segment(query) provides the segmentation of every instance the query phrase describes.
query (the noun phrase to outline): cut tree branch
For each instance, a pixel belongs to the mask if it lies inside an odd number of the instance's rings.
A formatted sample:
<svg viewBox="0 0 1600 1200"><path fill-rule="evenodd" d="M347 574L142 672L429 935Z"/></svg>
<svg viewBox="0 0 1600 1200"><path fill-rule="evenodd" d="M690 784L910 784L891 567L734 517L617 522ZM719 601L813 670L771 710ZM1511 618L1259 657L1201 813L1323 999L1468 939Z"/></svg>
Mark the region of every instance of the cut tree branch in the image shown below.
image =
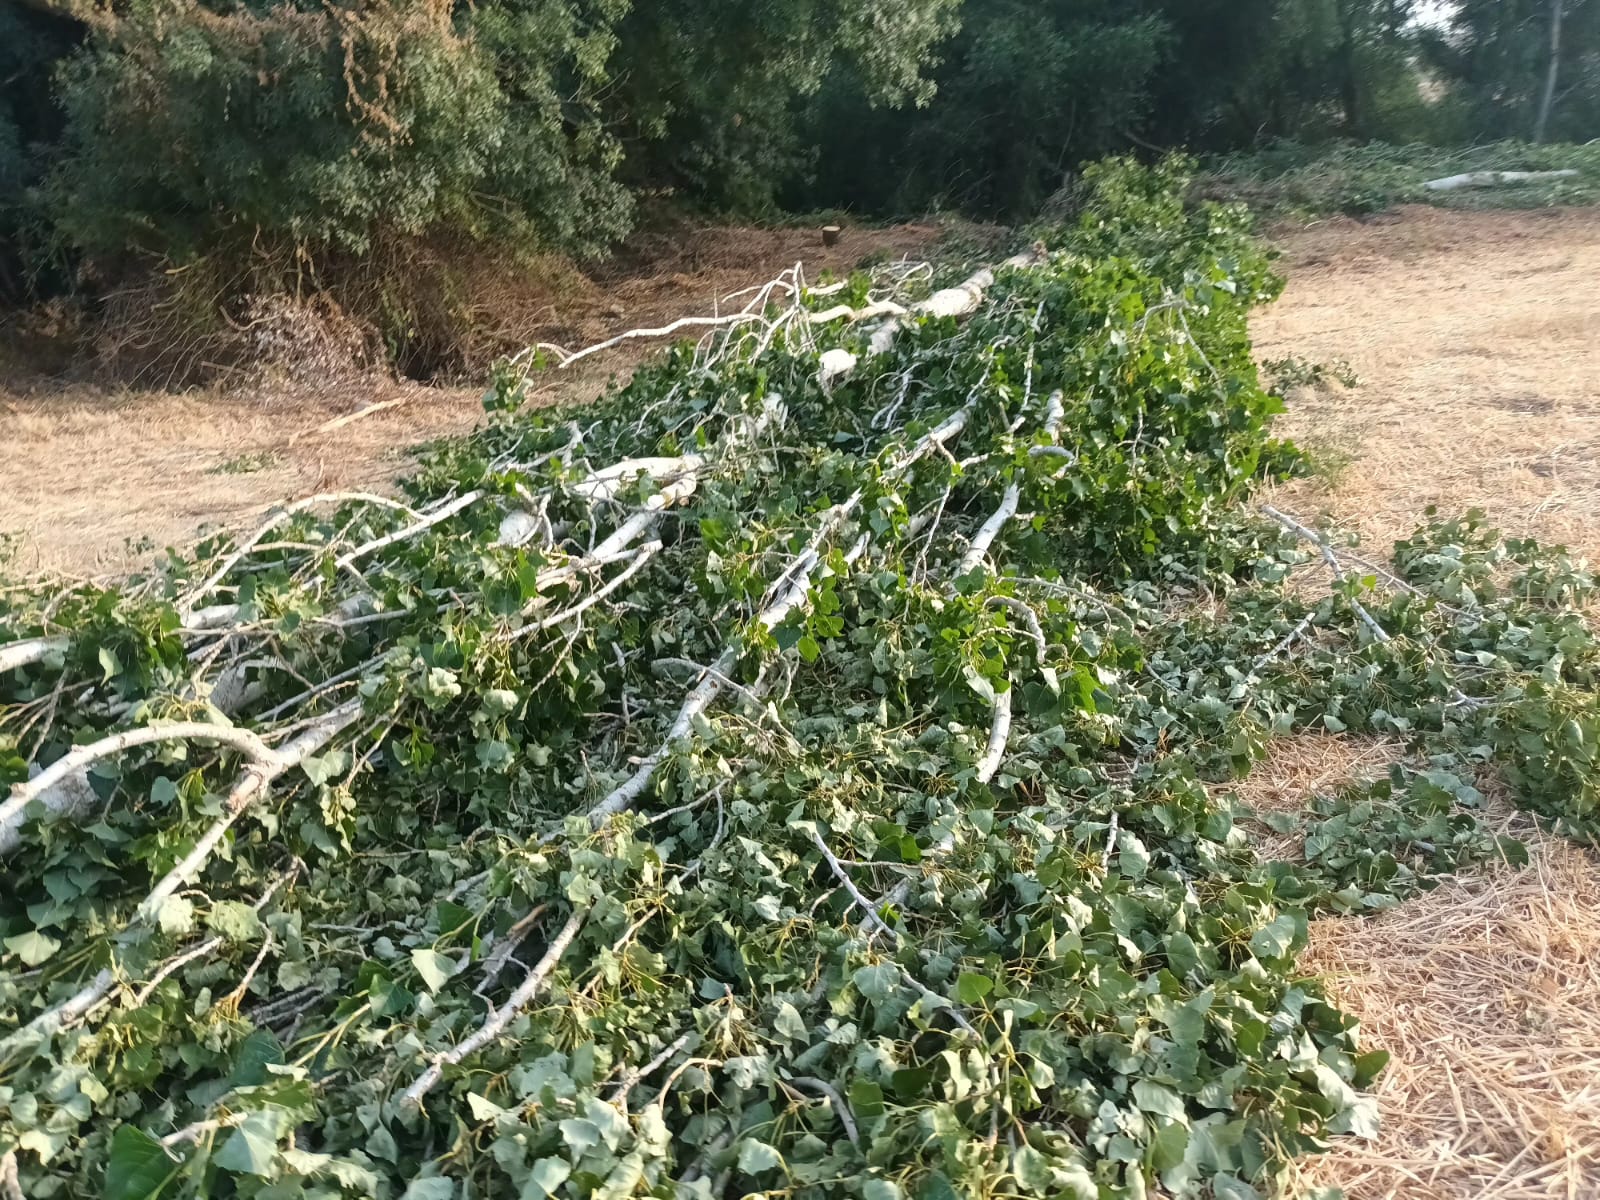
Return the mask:
<svg viewBox="0 0 1600 1200"><path fill-rule="evenodd" d="M216 742L242 752L258 763L273 763L278 756L251 731L201 722L176 722L128 730L73 749L28 782L14 785L10 796L0 807L0 856L13 852L19 843L25 808L37 799L52 819L74 815L95 796L88 785L87 772L90 765L139 746L170 741L203 740Z"/></svg>

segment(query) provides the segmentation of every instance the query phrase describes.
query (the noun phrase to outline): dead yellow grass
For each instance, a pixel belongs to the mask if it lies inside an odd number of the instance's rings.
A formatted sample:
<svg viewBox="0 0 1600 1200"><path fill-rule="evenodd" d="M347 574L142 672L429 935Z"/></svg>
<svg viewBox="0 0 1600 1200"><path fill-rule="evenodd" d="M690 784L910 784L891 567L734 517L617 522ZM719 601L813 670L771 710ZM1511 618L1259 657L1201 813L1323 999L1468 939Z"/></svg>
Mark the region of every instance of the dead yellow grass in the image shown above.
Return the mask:
<svg viewBox="0 0 1600 1200"><path fill-rule="evenodd" d="M1383 778L1391 764L1404 758L1404 747L1396 740L1374 737L1347 737L1328 734L1306 733L1270 742L1266 758L1255 766L1249 776L1228 788L1251 811L1262 816L1304 813L1310 797L1335 793L1349 785ZM1260 821L1252 821L1252 831L1262 858L1296 862L1304 852L1300 835L1279 833Z"/></svg>
<svg viewBox="0 0 1600 1200"><path fill-rule="evenodd" d="M1397 221L1364 225L1342 219L1284 235L1287 296L1256 323L1261 356L1349 361L1364 382L1355 390L1308 390L1291 398L1287 432L1305 443L1353 457L1333 478L1300 481L1280 491L1274 502L1311 519L1323 514L1361 532L1377 554L1420 522L1429 504L1451 513L1481 506L1502 529L1565 543L1593 557L1600 548L1600 316L1592 285L1600 270L1600 212L1470 213L1406 210ZM1383 1132L1373 1144L1347 1138L1303 1166L1303 1186L1340 1186L1355 1200L1585 1200L1600 1196L1600 871L1592 855L1500 814L1531 847L1531 867L1474 872L1377 918L1316 921L1307 970L1323 975L1340 1004L1362 1021L1367 1044L1391 1049L1395 1060L1378 1085ZM1277 745L1244 796L1262 811L1295 810L1312 793L1383 765L1394 746L1304 736ZM1273 835L1268 850L1296 854L1292 840Z"/></svg>
<svg viewBox="0 0 1600 1200"><path fill-rule="evenodd" d="M1595 558L1600 551L1600 329L1593 284L1600 275L1600 210L1468 213L1416 208L1370 225L1340 218L1283 237L1289 286L1283 302L1260 315L1254 327L1262 360L1297 356L1317 362L1348 361L1363 381L1357 389L1305 389L1291 397L1285 431L1313 448L1328 447L1357 456L1331 487L1319 480L1299 481L1274 501L1310 517L1325 511L1381 548L1410 531L1429 504L1454 513L1482 507L1506 530L1565 543Z"/></svg>
<svg viewBox="0 0 1600 1200"><path fill-rule="evenodd" d="M11 570L17 573L49 572L85 576L123 570L150 558L148 548L188 544L202 527L242 525L272 503L321 491L392 487L393 477L404 472L406 447L443 433L467 431L482 417L477 393L388 384L383 391L407 402L322 437L308 435L289 445L292 436L379 397L369 390L361 397L245 397L225 394L161 395L101 392L79 388L65 394L10 399L0 392L0 442L7 463L0 489L0 529L18 539Z"/></svg>
<svg viewBox="0 0 1600 1200"><path fill-rule="evenodd" d="M1523 831L1532 849L1532 866L1464 876L1377 918L1315 922L1306 968L1324 977L1341 1004L1361 1021L1367 1042L1390 1049L1395 1059L1377 1085L1384 1126L1376 1143L1341 1138L1330 1154L1304 1163L1304 1184L1342 1186L1352 1200L1577 1200L1600 1196L1600 896L1600 874L1591 856L1563 841Z"/></svg>

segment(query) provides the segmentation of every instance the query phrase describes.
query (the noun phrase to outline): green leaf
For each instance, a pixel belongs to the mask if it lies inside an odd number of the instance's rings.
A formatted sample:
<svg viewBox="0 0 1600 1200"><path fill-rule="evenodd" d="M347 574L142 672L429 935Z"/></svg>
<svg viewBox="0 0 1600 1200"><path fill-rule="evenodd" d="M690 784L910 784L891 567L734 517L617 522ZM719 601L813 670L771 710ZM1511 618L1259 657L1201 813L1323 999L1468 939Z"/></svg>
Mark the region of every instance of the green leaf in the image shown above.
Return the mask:
<svg viewBox="0 0 1600 1200"><path fill-rule="evenodd" d="M1214 993L1210 988L1190 1001L1170 1009L1164 1017L1174 1041L1183 1046L1197 1046L1204 1036L1206 1028L1206 1019L1214 1000Z"/></svg>
<svg viewBox="0 0 1600 1200"><path fill-rule="evenodd" d="M865 966L857 969L852 978L856 987L866 998L875 1003L882 1003L887 1001L897 993L901 985L901 974L899 968L890 963Z"/></svg>
<svg viewBox="0 0 1600 1200"><path fill-rule="evenodd" d="M1369 1141L1377 1140L1381 1127L1381 1118L1377 1097L1363 1095L1354 1097L1348 1106L1335 1116L1329 1124L1329 1132L1333 1134L1350 1134Z"/></svg>
<svg viewBox="0 0 1600 1200"><path fill-rule="evenodd" d="M580 1158L588 1151L601 1144L602 1136L600 1129L591 1121L585 1118L569 1118L559 1122L559 1128L564 1141L571 1151L574 1159Z"/></svg>
<svg viewBox="0 0 1600 1200"><path fill-rule="evenodd" d="M881 1086L875 1082L859 1078L851 1082L848 1093L850 1106L858 1118L864 1121L869 1121L881 1115L884 1110L884 1098Z"/></svg>
<svg viewBox="0 0 1600 1200"><path fill-rule="evenodd" d="M194 926L194 903L185 898L173 895L164 901L157 915L158 924L162 932L172 935L187 934Z"/></svg>
<svg viewBox="0 0 1600 1200"><path fill-rule="evenodd" d="M972 665L963 666L963 677L971 689L986 703L993 705L995 698L995 689L990 680L981 674Z"/></svg>
<svg viewBox="0 0 1600 1200"><path fill-rule="evenodd" d="M1021 1189L1030 1194L1043 1195L1049 1190L1052 1180L1052 1174L1049 1163L1044 1154L1025 1143L1012 1154L1012 1173Z"/></svg>
<svg viewBox="0 0 1600 1200"><path fill-rule="evenodd" d="M774 1023L774 1029L779 1035L792 1042L805 1042L810 1040L810 1030L798 1010L786 1000L779 1007Z"/></svg>
<svg viewBox="0 0 1600 1200"><path fill-rule="evenodd" d="M436 923L441 937L449 937L453 943L461 941L463 934L470 934L474 923L474 915L471 910L447 900L438 902L435 911Z"/></svg>
<svg viewBox="0 0 1600 1200"><path fill-rule="evenodd" d="M899 1185L889 1180L872 1178L862 1182L862 1192L864 1200L904 1200L904 1193Z"/></svg>
<svg viewBox="0 0 1600 1200"><path fill-rule="evenodd" d="M622 1158L613 1168L601 1185L593 1194L593 1200L625 1200L634 1195L644 1173L642 1152L635 1150Z"/></svg>
<svg viewBox="0 0 1600 1200"><path fill-rule="evenodd" d="M285 1061L284 1051L277 1038L268 1030L258 1029L252 1033L240 1044L229 1080L233 1087L252 1087L265 1083L271 1075L269 1067L282 1065Z"/></svg>
<svg viewBox="0 0 1600 1200"><path fill-rule="evenodd" d="M1184 1124L1174 1121L1162 1125L1156 1132L1150 1144L1149 1161L1152 1168L1160 1174L1182 1165L1188 1152L1189 1130Z"/></svg>
<svg viewBox="0 0 1600 1200"><path fill-rule="evenodd" d="M1140 1110L1180 1122L1187 1121L1187 1113L1183 1100L1172 1089L1150 1080L1140 1079L1134 1082L1132 1090L1135 1102Z"/></svg>
<svg viewBox="0 0 1600 1200"><path fill-rule="evenodd" d="M233 1130L213 1159L218 1167L236 1174L245 1174L265 1177L271 1175L278 1150L277 1142L282 1122L278 1112L265 1110L248 1113L243 1122Z"/></svg>
<svg viewBox="0 0 1600 1200"><path fill-rule="evenodd" d="M125 1123L118 1127L112 1138L103 1191L103 1200L158 1200L169 1183L175 1179L183 1162L168 1152L155 1137L131 1124Z"/></svg>
<svg viewBox="0 0 1600 1200"><path fill-rule="evenodd" d="M415 995L408 989L385 976L379 975L373 979L368 988L368 995L372 1003L374 1016L385 1017L396 1016L409 1010L415 1000Z"/></svg>
<svg viewBox="0 0 1600 1200"><path fill-rule="evenodd" d="M564 1160L552 1157L538 1159L533 1165L520 1195L520 1200L540 1200L555 1195L560 1186L572 1175L572 1167Z"/></svg>
<svg viewBox="0 0 1600 1200"><path fill-rule="evenodd" d="M958 977L956 991L961 1004L974 1005L980 1003L994 989L995 981L988 976L976 973L964 972Z"/></svg>
<svg viewBox="0 0 1600 1200"><path fill-rule="evenodd" d="M1376 1049L1355 1056L1355 1073L1353 1084L1359 1088L1369 1087L1389 1064L1391 1056L1389 1051Z"/></svg>
<svg viewBox="0 0 1600 1200"><path fill-rule="evenodd" d="M452 960L430 948L418 948L411 951L411 960L430 993L437 992L456 972L456 965Z"/></svg>
<svg viewBox="0 0 1600 1200"><path fill-rule="evenodd" d="M1212 1180L1212 1187L1216 1200L1263 1200L1261 1194L1247 1182L1229 1174L1220 1174Z"/></svg>
<svg viewBox="0 0 1600 1200"><path fill-rule="evenodd" d="M467 1094L468 1106L474 1120L482 1122L490 1121L507 1114L507 1110L475 1092Z"/></svg>
<svg viewBox="0 0 1600 1200"><path fill-rule="evenodd" d="M782 1169L785 1165L784 1159L778 1150L769 1144L752 1138L744 1138L739 1143L737 1163L739 1172L747 1175L755 1176L767 1171Z"/></svg>
<svg viewBox="0 0 1600 1200"><path fill-rule="evenodd" d="M929 1067L899 1068L892 1073L891 1084L898 1098L903 1102L909 1103L926 1098L933 1079L933 1072Z"/></svg>
<svg viewBox="0 0 1600 1200"><path fill-rule="evenodd" d="M1250 941L1251 950L1258 958L1275 959L1286 958L1303 937L1304 916L1297 918L1293 913L1283 913L1253 935Z"/></svg>
<svg viewBox="0 0 1600 1200"><path fill-rule="evenodd" d="M436 1176L425 1178L416 1178L410 1181L400 1200L454 1200L456 1193L456 1186L453 1180Z"/></svg>
<svg viewBox="0 0 1600 1200"><path fill-rule="evenodd" d="M257 913L249 904L233 901L222 901L213 905L208 915L207 924L210 929L231 941L240 942L254 941L263 934L264 928Z"/></svg>
<svg viewBox="0 0 1600 1200"><path fill-rule="evenodd" d="M399 1148L394 1136L386 1126L378 1125L368 1136L365 1143L366 1153L373 1158L392 1163L399 1161Z"/></svg>
<svg viewBox="0 0 1600 1200"><path fill-rule="evenodd" d="M36 967L49 959L61 949L61 942L37 930L4 938L4 944L9 952L18 956L27 967Z"/></svg>

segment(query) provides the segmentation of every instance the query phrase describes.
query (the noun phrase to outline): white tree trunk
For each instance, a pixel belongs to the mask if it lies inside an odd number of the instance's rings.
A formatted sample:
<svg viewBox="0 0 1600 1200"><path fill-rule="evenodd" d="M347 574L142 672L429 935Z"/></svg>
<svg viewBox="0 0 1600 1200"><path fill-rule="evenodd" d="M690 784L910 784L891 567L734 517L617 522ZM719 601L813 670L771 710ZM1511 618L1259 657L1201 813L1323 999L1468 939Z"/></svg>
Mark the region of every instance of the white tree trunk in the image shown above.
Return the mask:
<svg viewBox="0 0 1600 1200"><path fill-rule="evenodd" d="M1428 181L1423 185L1426 190L1436 192L1519 184L1577 177L1581 173L1575 169L1546 171L1486 171L1466 173Z"/></svg>
<svg viewBox="0 0 1600 1200"><path fill-rule="evenodd" d="M1533 141L1538 144L1543 142L1554 101L1559 75L1563 13L1563 0L1551 0L1551 32L1549 58L1545 84L1533 134Z"/></svg>

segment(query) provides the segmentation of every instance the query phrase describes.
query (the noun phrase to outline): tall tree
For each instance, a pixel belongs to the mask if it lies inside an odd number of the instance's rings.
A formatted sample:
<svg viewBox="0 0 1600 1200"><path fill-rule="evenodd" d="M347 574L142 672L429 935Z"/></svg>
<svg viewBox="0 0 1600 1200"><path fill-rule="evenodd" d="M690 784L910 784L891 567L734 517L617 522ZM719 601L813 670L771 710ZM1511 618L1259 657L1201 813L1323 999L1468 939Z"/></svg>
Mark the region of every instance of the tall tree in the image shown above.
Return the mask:
<svg viewBox="0 0 1600 1200"><path fill-rule="evenodd" d="M626 177L640 187L670 187L717 206L753 209L770 203L776 186L805 163L807 146L798 126L803 104L818 93L831 72L844 72L859 83L866 104L896 106L926 102L934 91L924 72L935 60L938 46L954 31L961 0L899 0L889 5L870 0L650 0L636 4L618 27L606 113L627 147Z"/></svg>
<svg viewBox="0 0 1600 1200"><path fill-rule="evenodd" d="M1545 84L1534 129L1533 139L1536 143L1543 141L1554 101L1559 74L1563 9L1563 0L1551 0L1550 15L1550 50Z"/></svg>
<svg viewBox="0 0 1600 1200"><path fill-rule="evenodd" d="M874 108L865 82L852 72L836 73L812 112L808 132L820 146L819 167L796 195L811 194L823 203L908 211L943 205L988 215L1030 215L1081 160L1128 148L1148 113L1152 78L1169 57L1171 38L1165 19L1119 0L964 0L961 33L939 51L943 61L932 76L935 92L927 105L893 111Z"/></svg>

